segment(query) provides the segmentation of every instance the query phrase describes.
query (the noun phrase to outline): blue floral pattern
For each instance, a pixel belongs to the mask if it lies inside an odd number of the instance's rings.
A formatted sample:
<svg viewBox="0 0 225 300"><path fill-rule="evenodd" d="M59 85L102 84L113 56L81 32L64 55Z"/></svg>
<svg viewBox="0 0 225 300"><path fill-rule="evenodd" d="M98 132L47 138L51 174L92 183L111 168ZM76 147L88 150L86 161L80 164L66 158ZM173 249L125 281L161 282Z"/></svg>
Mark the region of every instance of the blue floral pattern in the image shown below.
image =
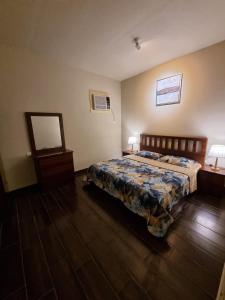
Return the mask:
<svg viewBox="0 0 225 300"><path fill-rule="evenodd" d="M164 155L161 154L156 152L146 151L140 151L136 153L136 155L142 157L152 159L157 160Z"/></svg>
<svg viewBox="0 0 225 300"><path fill-rule="evenodd" d="M132 211L144 217L147 221L148 230L154 235L158 237L163 237L166 233L170 225L173 221L173 218L170 213L173 206L176 203L190 192L189 179L187 175L153 166L123 157L120 159L113 159L109 161L97 163L90 166L87 173L88 180L93 182L99 187L122 201L124 205Z"/></svg>

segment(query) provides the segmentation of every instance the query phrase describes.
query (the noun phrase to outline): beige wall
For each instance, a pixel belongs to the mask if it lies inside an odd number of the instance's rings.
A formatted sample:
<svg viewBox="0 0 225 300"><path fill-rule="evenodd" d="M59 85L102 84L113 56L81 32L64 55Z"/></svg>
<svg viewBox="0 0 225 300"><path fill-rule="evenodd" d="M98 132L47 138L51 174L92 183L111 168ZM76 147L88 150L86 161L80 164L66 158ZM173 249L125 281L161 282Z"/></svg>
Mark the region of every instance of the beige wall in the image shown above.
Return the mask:
<svg viewBox="0 0 225 300"><path fill-rule="evenodd" d="M122 92L122 133L123 147L126 148L128 136L143 132L148 133L171 135L200 135L209 137L209 145L216 143L225 144L225 42L223 42L177 59L161 65L144 73L138 75L122 82L121 86ZM183 81L181 103L173 105L163 106L156 107L155 102L156 80L176 73L183 73ZM225 162L221 160L220 163L225 166ZM161 50L166 52L166 49Z"/></svg>
<svg viewBox="0 0 225 300"><path fill-rule="evenodd" d="M2 158L6 181L6 185L10 191L36 182L35 174L32 161L26 154L30 150L24 116L24 111L59 112L63 113L64 126L66 145L68 149L74 150L74 159L76 171L77 170L87 167L92 163L104 159L115 157L121 154L121 91L119 82L66 66L45 56L42 56L30 51L0 46L0 92L1 96L0 103L0 151ZM107 91L111 95L112 103L112 108L115 115L115 120L111 112L101 113L91 113L89 109L89 89Z"/></svg>

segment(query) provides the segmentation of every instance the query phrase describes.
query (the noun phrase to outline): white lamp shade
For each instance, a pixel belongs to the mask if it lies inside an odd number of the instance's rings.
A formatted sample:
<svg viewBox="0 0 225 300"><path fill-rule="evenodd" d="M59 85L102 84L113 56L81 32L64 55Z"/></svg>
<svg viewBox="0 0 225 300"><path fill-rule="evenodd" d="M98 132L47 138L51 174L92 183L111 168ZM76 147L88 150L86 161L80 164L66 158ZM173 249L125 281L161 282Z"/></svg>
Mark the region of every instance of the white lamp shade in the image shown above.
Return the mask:
<svg viewBox="0 0 225 300"><path fill-rule="evenodd" d="M213 157L221 158L225 158L225 145L212 145L209 152L208 156Z"/></svg>
<svg viewBox="0 0 225 300"><path fill-rule="evenodd" d="M131 145L138 143L137 142L137 138L135 137L129 137L128 140L128 144Z"/></svg>

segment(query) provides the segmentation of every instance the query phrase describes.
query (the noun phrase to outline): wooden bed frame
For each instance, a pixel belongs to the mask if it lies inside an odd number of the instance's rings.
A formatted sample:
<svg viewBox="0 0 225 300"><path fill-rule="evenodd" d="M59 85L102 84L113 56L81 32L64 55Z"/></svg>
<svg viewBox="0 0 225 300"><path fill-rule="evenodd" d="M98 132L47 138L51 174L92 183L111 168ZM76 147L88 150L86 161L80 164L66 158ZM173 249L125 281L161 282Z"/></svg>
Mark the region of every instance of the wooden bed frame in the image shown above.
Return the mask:
<svg viewBox="0 0 225 300"><path fill-rule="evenodd" d="M144 150L149 151L158 152L165 155L172 155L186 157L198 161L203 167L205 163L206 150L208 138L204 137L184 137L170 136L166 136L147 134L140 134L140 150Z"/></svg>

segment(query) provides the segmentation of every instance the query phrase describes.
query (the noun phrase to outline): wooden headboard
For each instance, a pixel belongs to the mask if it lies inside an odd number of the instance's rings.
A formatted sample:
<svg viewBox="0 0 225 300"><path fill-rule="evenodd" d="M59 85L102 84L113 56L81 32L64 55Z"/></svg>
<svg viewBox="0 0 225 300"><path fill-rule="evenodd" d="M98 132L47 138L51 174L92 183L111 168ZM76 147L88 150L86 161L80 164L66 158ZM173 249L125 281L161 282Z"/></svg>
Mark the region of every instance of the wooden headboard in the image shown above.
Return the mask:
<svg viewBox="0 0 225 300"><path fill-rule="evenodd" d="M208 139L205 137L186 137L166 136L156 135L144 134L140 134L140 150L145 150L149 151L158 152L165 155L173 155L186 157L195 160L204 165L205 161L207 143Z"/></svg>

